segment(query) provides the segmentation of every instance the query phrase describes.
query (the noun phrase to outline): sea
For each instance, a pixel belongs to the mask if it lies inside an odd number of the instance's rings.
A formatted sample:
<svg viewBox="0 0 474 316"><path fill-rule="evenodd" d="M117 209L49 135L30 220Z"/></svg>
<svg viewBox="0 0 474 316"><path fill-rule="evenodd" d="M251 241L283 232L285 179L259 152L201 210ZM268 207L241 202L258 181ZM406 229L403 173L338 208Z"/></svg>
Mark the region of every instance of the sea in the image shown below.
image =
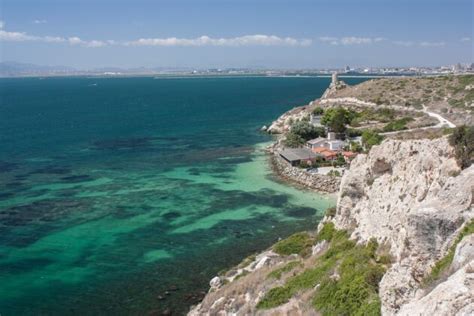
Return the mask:
<svg viewBox="0 0 474 316"><path fill-rule="evenodd" d="M1 316L18 315L184 315L192 305L198 303L209 288L209 281L212 277L297 231L314 229L328 207L334 205L335 199L286 184L273 175L264 149L273 139L259 130L286 111L320 97L329 84L329 78L311 77L137 77L133 78L57 77L0 79L0 312ZM351 85L367 79L345 79Z"/></svg>

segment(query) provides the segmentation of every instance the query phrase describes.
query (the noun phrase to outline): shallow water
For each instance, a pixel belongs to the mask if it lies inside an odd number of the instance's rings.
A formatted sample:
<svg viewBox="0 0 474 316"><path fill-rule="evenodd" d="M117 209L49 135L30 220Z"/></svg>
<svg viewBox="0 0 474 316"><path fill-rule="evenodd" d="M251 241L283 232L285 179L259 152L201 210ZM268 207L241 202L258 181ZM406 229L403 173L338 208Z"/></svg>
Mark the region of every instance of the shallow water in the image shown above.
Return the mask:
<svg viewBox="0 0 474 316"><path fill-rule="evenodd" d="M170 310L177 314L185 313L191 304L197 303L208 287L208 280L219 271L236 264L245 257L267 247L280 238L302 229L314 228L324 210L335 202L331 199L280 183L273 178L262 149L270 137L257 131L290 107L303 104L320 96L329 83L328 78L192 78L170 79L136 78L63 78L31 79L1 79L0 128L0 314L5 315L39 315L94 314L137 315Z"/></svg>

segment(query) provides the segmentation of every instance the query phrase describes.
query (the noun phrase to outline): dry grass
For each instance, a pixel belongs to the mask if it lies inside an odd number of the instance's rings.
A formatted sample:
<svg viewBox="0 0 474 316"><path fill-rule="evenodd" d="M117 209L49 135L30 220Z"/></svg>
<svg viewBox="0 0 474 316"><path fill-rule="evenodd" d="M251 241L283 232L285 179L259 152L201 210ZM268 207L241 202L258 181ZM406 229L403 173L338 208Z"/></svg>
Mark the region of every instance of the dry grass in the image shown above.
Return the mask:
<svg viewBox="0 0 474 316"><path fill-rule="evenodd" d="M409 108L421 109L423 104L433 111L444 115L458 125L466 124L471 126L474 122L473 114L474 106L474 89L468 90L469 86L474 84L474 75L466 75L462 76L448 75L450 76L428 77L379 78L367 81L355 86L337 91L332 97L354 97L366 101L378 104L391 105L400 105Z"/></svg>

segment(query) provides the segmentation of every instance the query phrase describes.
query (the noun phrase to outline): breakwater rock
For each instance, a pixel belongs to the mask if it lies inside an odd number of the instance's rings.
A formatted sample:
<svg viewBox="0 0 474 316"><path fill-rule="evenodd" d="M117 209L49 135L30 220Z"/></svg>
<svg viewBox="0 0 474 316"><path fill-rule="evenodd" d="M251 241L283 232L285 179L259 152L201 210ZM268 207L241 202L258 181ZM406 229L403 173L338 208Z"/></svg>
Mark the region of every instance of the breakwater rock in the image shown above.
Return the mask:
<svg viewBox="0 0 474 316"><path fill-rule="evenodd" d="M341 177L314 173L311 173L303 169L292 166L279 157L277 153L272 153L271 158L272 167L277 175L285 180L298 184L306 188L325 193L334 193L338 191L341 179Z"/></svg>

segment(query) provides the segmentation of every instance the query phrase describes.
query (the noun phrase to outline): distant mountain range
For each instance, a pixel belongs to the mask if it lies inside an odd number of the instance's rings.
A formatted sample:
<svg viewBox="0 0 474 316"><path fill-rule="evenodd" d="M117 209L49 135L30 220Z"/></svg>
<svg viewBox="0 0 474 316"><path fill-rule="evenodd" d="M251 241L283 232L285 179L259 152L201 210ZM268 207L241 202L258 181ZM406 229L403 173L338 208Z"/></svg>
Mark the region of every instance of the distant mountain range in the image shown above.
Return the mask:
<svg viewBox="0 0 474 316"><path fill-rule="evenodd" d="M126 69L117 67L105 67L86 70L77 69L73 67L65 66L48 66L10 61L3 62L0 62L0 77L11 77L34 76L53 76L84 75L118 75L122 74L126 75L137 74L149 74L151 75L166 72L191 72L193 69L179 68L147 68L143 67Z"/></svg>
<svg viewBox="0 0 474 316"><path fill-rule="evenodd" d="M65 74L78 71L72 67L62 66L43 66L32 64L27 63L11 62L0 62L0 76L6 77L15 76L33 75L52 74Z"/></svg>

